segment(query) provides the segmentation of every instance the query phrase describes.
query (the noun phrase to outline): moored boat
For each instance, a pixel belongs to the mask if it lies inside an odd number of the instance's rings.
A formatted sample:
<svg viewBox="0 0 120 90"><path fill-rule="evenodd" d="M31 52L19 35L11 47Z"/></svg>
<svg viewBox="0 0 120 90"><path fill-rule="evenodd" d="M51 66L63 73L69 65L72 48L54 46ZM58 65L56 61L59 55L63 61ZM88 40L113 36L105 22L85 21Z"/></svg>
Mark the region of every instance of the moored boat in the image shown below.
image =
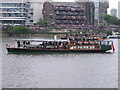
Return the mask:
<svg viewBox="0 0 120 90"><path fill-rule="evenodd" d="M120 39L120 33L116 32L117 33L113 32L113 34L108 36L107 38L114 39Z"/></svg>
<svg viewBox="0 0 120 90"><path fill-rule="evenodd" d="M97 52L105 52L109 50L114 50L112 51L116 50L114 48L113 41L108 41L92 40L76 40L78 41L74 40L49 40L33 39L16 39L15 42L15 46L13 47L9 47L11 46L7 44L6 47L6 48L9 54L10 53L73 53L77 52L75 53L86 52L92 53Z"/></svg>

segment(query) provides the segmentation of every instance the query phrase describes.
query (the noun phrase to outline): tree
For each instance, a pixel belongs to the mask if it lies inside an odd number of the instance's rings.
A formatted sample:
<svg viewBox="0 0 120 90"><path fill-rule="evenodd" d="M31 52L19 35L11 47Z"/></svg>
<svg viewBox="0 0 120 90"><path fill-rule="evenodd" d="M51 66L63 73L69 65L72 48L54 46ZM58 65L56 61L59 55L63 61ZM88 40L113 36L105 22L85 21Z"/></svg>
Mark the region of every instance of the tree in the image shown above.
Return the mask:
<svg viewBox="0 0 120 90"><path fill-rule="evenodd" d="M120 18L118 21L118 25L120 25Z"/></svg>
<svg viewBox="0 0 120 90"><path fill-rule="evenodd" d="M28 27L22 26L9 26L8 31L9 34L25 34L29 33L29 31Z"/></svg>
<svg viewBox="0 0 120 90"><path fill-rule="evenodd" d="M48 23L48 19L42 19L44 20L40 19L39 22L35 23L38 25L43 26L48 26L49 22Z"/></svg>
<svg viewBox="0 0 120 90"><path fill-rule="evenodd" d="M110 14L105 14L104 17L105 21L109 24L111 24L118 25L119 23L119 19L117 17L109 15Z"/></svg>
<svg viewBox="0 0 120 90"><path fill-rule="evenodd" d="M28 27L22 26L16 26L15 28L15 32L18 34L25 34L29 32L29 31Z"/></svg>

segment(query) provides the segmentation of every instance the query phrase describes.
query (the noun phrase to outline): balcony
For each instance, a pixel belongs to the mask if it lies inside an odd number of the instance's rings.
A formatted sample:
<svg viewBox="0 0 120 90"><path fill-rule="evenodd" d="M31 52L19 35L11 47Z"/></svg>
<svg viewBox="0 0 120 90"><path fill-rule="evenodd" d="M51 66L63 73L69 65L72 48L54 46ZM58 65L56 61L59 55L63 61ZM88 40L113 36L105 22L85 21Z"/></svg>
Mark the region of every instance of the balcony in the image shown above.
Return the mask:
<svg viewBox="0 0 120 90"><path fill-rule="evenodd" d="M11 3L9 4L13 3L17 3L24 4L24 2L18 2L12 1L10 2L6 1L8 2L3 1L1 2L0 3L4 4L3 3L7 4L5 3Z"/></svg>
<svg viewBox="0 0 120 90"><path fill-rule="evenodd" d="M84 16L56 16L56 20L79 20L87 18Z"/></svg>
<svg viewBox="0 0 120 90"><path fill-rule="evenodd" d="M0 12L1 13L27 13L25 12Z"/></svg>
<svg viewBox="0 0 120 90"><path fill-rule="evenodd" d="M60 15L71 16L85 16L85 12L56 12L56 15Z"/></svg>
<svg viewBox="0 0 120 90"><path fill-rule="evenodd" d="M0 20L25 20L27 18L25 17L0 17Z"/></svg>
<svg viewBox="0 0 120 90"><path fill-rule="evenodd" d="M25 7L0 7L0 8L4 9L5 8L27 8Z"/></svg>
<svg viewBox="0 0 120 90"><path fill-rule="evenodd" d="M68 24L72 25L76 25L83 24L85 23L84 19L83 21L79 20L56 20L56 23L60 25L61 24L65 24L70 25Z"/></svg>
<svg viewBox="0 0 120 90"><path fill-rule="evenodd" d="M70 6L72 7L61 6L59 7L55 7L55 11L72 11L81 12L85 11L85 7L80 8L82 7L74 7Z"/></svg>

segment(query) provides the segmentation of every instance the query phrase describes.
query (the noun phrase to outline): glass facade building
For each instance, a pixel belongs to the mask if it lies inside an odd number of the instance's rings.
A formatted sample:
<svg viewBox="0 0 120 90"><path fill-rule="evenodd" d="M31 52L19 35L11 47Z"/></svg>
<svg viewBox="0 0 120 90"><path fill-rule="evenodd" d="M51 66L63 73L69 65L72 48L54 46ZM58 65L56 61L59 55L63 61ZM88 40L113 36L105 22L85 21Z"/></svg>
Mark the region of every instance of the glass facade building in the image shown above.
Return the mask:
<svg viewBox="0 0 120 90"><path fill-rule="evenodd" d="M95 23L96 25L105 24L104 15L107 14L107 10L109 7L109 1L107 0L93 0L95 5Z"/></svg>
<svg viewBox="0 0 120 90"><path fill-rule="evenodd" d="M117 9L113 8L112 10L111 8L110 14L113 16L117 17Z"/></svg>
<svg viewBox="0 0 120 90"><path fill-rule="evenodd" d="M20 25L25 24L28 10L29 6L26 0L2 0L0 3L0 14L1 12L0 17L1 22L2 20L2 25Z"/></svg>

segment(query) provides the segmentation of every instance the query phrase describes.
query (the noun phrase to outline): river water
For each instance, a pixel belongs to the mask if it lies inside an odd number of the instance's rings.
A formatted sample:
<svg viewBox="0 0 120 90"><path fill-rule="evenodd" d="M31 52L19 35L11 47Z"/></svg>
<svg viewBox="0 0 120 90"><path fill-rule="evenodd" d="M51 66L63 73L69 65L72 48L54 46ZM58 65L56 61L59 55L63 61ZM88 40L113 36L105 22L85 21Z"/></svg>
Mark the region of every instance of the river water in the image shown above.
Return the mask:
<svg viewBox="0 0 120 90"><path fill-rule="evenodd" d="M117 39L113 39L116 50L114 53L92 53L64 54L7 54L7 52L5 48L5 44L7 43L12 44L14 43L12 39L16 37L3 37L2 40L2 87L5 88L118 88L118 41ZM46 38L41 36L36 38Z"/></svg>

